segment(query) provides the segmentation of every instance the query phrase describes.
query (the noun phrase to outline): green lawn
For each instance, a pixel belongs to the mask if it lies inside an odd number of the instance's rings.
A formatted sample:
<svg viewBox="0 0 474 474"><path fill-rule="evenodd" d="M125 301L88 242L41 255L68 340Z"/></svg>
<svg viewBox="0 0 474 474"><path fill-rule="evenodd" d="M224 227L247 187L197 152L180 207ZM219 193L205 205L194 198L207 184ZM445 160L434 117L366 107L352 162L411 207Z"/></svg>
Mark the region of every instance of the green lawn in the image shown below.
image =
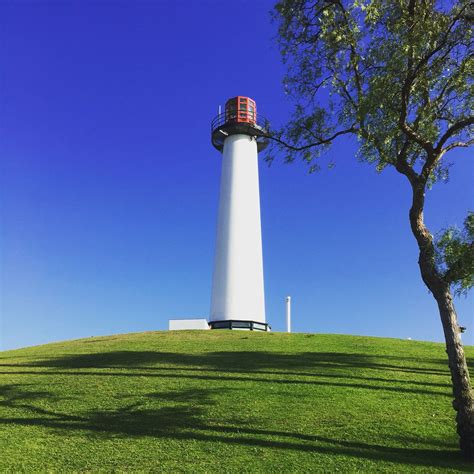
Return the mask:
<svg viewBox="0 0 474 474"><path fill-rule="evenodd" d="M472 471L473 466L462 462L458 453L446 357L442 344L402 340L350 336L218 331L179 331L142 333L84 339L0 353L0 471L112 471L223 472L394 471ZM474 347L467 347L467 354L474 357Z"/></svg>

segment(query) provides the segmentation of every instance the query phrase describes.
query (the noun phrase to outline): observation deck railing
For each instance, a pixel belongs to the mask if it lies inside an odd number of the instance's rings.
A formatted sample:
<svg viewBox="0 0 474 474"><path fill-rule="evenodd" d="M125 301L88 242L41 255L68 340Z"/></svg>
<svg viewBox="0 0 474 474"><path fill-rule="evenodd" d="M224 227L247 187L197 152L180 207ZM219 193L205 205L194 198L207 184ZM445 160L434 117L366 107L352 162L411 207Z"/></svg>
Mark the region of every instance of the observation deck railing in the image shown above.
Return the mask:
<svg viewBox="0 0 474 474"><path fill-rule="evenodd" d="M211 139L213 146L222 151L225 138L230 135L237 134L245 134L256 137L258 151L262 151L268 145L269 127L269 121L260 114L252 112L242 112L224 112L217 115L211 122Z"/></svg>

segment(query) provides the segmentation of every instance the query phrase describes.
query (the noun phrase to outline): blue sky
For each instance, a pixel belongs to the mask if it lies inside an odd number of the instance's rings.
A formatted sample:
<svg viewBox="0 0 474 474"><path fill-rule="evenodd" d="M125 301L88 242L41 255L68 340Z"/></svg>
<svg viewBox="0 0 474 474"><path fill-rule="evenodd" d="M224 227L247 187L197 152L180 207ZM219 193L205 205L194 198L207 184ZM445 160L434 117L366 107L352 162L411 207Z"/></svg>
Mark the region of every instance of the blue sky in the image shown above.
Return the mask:
<svg viewBox="0 0 474 474"><path fill-rule="evenodd" d="M220 172L220 155L210 144L209 123L227 98L244 94L256 99L259 110L277 126L285 121L292 109L280 86L284 71L275 42L276 28L268 16L273 2L253 1L86 2L25 1L0 3L0 29L2 54L0 139L1 242L1 349L7 349L59 340L116 333L165 329L169 318L208 316ZM436 305L421 281L417 265L417 247L408 227L409 186L393 169L377 174L372 166L355 161L355 142L345 139L335 144L322 162L333 160L337 167L309 175L302 162L287 166L277 159L271 167L260 161L262 222L267 318L275 331L284 330L284 296L292 295L294 331L358 334L442 341L443 337ZM453 153L451 181L428 192L426 218L433 231L453 223L460 224L474 200L470 187L474 173L474 162L467 151ZM463 341L474 344L473 297L456 300L460 323L469 327Z"/></svg>

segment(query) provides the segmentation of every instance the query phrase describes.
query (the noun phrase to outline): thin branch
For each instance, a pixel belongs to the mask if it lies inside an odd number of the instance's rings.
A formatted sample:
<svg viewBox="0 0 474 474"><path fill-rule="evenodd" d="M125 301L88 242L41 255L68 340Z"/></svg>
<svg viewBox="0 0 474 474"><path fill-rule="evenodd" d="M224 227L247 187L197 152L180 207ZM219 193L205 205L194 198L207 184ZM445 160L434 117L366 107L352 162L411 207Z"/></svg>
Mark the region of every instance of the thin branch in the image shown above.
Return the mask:
<svg viewBox="0 0 474 474"><path fill-rule="evenodd" d="M457 147L466 147L474 143L474 138L466 142L456 142L449 145L443 149L442 147L453 134L474 123L474 117L470 117L465 119L464 119L457 122L447 130L440 140L438 144L428 156L420 174L421 178L426 182L426 181L438 162L439 162L444 154L451 149Z"/></svg>
<svg viewBox="0 0 474 474"><path fill-rule="evenodd" d="M467 8L468 4L466 4L458 13L453 19L442 39L438 46L431 51L422 58L415 67L411 75L411 79L414 80L417 74L422 67L427 64L430 59L446 45L449 36L453 28L457 22L462 16L463 11Z"/></svg>
<svg viewBox="0 0 474 474"><path fill-rule="evenodd" d="M415 72L412 72L413 62L413 46L410 40L410 53L408 57L407 68L407 73L401 92L401 107L399 119L399 126L406 136L420 145L428 154L432 154L432 145L408 125L407 120L408 110L411 88L414 80L416 76ZM410 19L411 27L410 25L410 30L414 27L415 23L414 17L415 15L415 0L410 0L408 7L408 12Z"/></svg>
<svg viewBox="0 0 474 474"><path fill-rule="evenodd" d="M358 107L357 106L346 85L344 82L345 81L337 80L338 84L341 88L344 94L353 107L355 112L357 112Z"/></svg>
<svg viewBox="0 0 474 474"><path fill-rule="evenodd" d="M399 121L399 125L403 132L410 138L416 142L427 152L428 156L437 155L443 145L450 135L442 143L438 144L437 150L435 150L432 144L420 135L408 125L407 120L409 98L412 86L421 68L427 64L432 57L446 46L451 31L457 22L461 17L466 6L464 6L453 19L442 39L439 43L438 46L425 55L416 65L412 70L413 58L411 54L408 61L407 75L401 91L401 99L402 104ZM409 6L409 15L413 18L415 4L414 0L411 0ZM432 159L436 161L436 156Z"/></svg>
<svg viewBox="0 0 474 474"><path fill-rule="evenodd" d="M433 147L431 143L425 139L409 126L406 122L406 117L407 113L406 111L407 107L406 103L404 99L402 99L402 113L399 121L399 125L403 132L410 138L417 143L430 155L433 151Z"/></svg>
<svg viewBox="0 0 474 474"><path fill-rule="evenodd" d="M441 150L441 154L443 155L448 151L454 148L463 147L468 147L474 144L474 138L464 142L454 142L450 144Z"/></svg>
<svg viewBox="0 0 474 474"><path fill-rule="evenodd" d="M474 116L472 116L467 118L460 120L452 125L444 134L440 139L437 146L435 148L435 152L439 153L444 145L448 139L458 132L465 128L469 127L469 126L474 124Z"/></svg>
<svg viewBox="0 0 474 474"><path fill-rule="evenodd" d="M273 136L269 134L265 135L266 138L273 140L279 143L285 147L291 150L296 151L300 151L331 143L333 140L342 135L353 133L357 133L357 129L353 126L348 129L338 131L331 136L326 138L318 138L315 142L299 147L291 145L280 138Z"/></svg>
<svg viewBox="0 0 474 474"><path fill-rule="evenodd" d="M310 101L313 101L315 97L315 96L320 89L320 88L325 86L326 82L333 76L328 75L330 76L325 77L324 79L314 86L314 90L312 91Z"/></svg>
<svg viewBox="0 0 474 474"><path fill-rule="evenodd" d="M356 60L358 56L354 44L353 32L349 23L347 10L344 7L340 1L335 1L334 3L339 6L339 7L343 13L344 19L349 32L351 37L351 41L349 42L350 52L350 60L354 73L358 98L360 100L362 93L362 82L359 71L358 67L358 63Z"/></svg>

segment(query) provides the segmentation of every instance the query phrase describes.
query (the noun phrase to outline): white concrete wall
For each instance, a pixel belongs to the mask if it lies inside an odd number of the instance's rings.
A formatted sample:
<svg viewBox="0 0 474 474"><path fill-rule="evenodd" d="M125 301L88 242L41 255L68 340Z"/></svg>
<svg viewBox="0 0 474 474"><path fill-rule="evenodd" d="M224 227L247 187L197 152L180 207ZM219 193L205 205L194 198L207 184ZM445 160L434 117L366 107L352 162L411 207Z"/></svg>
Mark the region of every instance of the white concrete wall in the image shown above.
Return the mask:
<svg viewBox="0 0 474 474"><path fill-rule="evenodd" d="M247 135L230 135L224 142L220 194L211 305L210 320L251 320L259 322L265 322L264 284L263 271L258 166L257 142Z"/></svg>
<svg viewBox="0 0 474 474"><path fill-rule="evenodd" d="M202 330L209 329L208 323L206 319L177 319L175 320L169 320L169 330Z"/></svg>

